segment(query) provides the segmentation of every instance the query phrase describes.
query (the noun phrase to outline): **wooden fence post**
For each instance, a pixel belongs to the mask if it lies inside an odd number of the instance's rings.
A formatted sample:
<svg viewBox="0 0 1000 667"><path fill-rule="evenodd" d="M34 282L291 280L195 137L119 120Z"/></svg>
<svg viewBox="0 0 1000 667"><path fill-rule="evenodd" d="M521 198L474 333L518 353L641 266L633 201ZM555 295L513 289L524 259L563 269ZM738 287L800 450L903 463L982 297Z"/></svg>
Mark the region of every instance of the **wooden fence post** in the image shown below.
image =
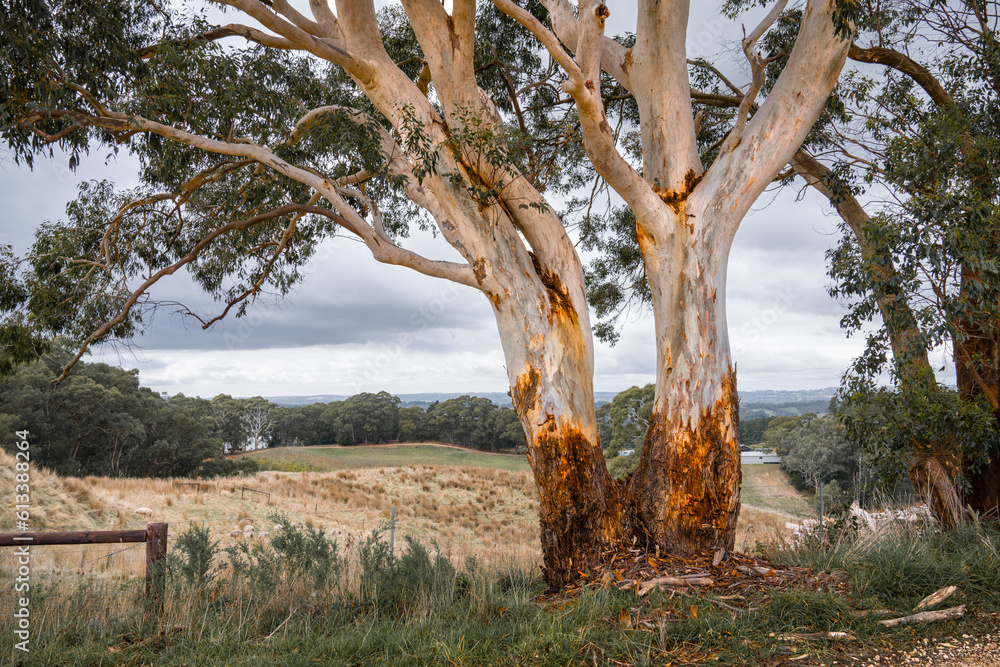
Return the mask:
<svg viewBox="0 0 1000 667"><path fill-rule="evenodd" d="M168 524L164 523L147 524L146 537L146 576L145 593L148 598L158 599L162 598L163 574L163 568L167 552Z"/></svg>

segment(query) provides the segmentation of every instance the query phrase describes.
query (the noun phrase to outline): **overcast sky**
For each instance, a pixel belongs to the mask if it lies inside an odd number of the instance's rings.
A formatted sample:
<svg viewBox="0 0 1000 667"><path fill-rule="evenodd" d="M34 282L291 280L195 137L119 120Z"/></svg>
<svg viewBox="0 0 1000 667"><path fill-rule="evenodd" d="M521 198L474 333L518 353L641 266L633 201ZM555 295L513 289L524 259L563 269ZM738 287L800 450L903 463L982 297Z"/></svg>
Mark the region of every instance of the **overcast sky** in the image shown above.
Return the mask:
<svg viewBox="0 0 1000 667"><path fill-rule="evenodd" d="M277 304L258 304L245 319L224 321L205 333L198 325L163 312L138 342L142 349L131 352L101 351L91 357L140 371L140 382L158 391L210 397L224 392L233 396L343 394L384 389L393 393L506 391L508 387L500 341L487 299L474 290L423 276L405 268L377 264L362 245L345 237L327 241L307 268L307 280L288 298ZM833 386L863 344L861 337L846 338L838 323L845 309L827 295L825 251L837 242L835 217L815 194L790 190L765 194L742 224L731 253L727 299L731 340L741 389L801 389ZM61 218L80 180L110 178L123 188L135 185L136 163L126 156L108 159L105 150L92 153L74 174L68 170L66 157L37 161L34 171L19 168L0 151L0 240L24 253L39 222ZM654 381L655 347L651 315L637 311L628 319L617 346L597 345L595 387L599 391L616 391ZM717 17L709 7L691 19L688 54L729 59L740 25ZM160 296L179 299L203 312L217 313L220 307L199 293L186 276L176 275L161 287ZM452 259L458 256L438 239L416 233L406 245L436 258ZM635 11L614 2L611 32L634 29Z"/></svg>

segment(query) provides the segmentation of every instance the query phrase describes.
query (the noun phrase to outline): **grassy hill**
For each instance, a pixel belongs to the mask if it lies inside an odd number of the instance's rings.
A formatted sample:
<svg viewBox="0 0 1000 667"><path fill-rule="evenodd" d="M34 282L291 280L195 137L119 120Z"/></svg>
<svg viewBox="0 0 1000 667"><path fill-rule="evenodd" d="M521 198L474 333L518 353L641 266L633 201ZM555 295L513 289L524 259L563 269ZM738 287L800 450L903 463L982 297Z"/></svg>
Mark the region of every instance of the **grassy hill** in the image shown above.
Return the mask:
<svg viewBox="0 0 1000 667"><path fill-rule="evenodd" d="M422 465L439 465L493 468L510 471L526 471L530 470L525 455L496 454L447 445L422 443L418 444L398 444L342 447L333 445L306 447L276 448L240 455L256 459L303 464L317 471L328 471L357 468Z"/></svg>

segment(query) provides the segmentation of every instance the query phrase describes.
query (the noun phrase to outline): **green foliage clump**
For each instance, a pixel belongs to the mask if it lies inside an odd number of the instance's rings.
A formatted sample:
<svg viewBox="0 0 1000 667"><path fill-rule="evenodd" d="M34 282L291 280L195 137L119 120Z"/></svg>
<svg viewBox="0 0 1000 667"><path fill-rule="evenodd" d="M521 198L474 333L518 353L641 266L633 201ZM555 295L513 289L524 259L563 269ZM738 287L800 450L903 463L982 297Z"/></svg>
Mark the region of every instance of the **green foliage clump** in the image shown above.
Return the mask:
<svg viewBox="0 0 1000 667"><path fill-rule="evenodd" d="M912 386L906 392L861 385L846 397L841 406L840 417L845 427L845 436L854 448L862 453L882 488L891 490L905 474L914 457L929 454L936 455L953 464L962 461L972 470L986 462L989 453L1000 447L1000 434L992 408L983 397L968 399L958 392L936 384L928 384L921 386Z"/></svg>
<svg viewBox="0 0 1000 667"><path fill-rule="evenodd" d="M396 558L390 551L390 545L384 540L387 526L383 525L372 533L360 546L359 555L361 578L359 595L361 601L372 605L381 612L397 616L405 614L418 606L426 608L450 603L458 591L456 571L448 559L439 552L432 555L426 548L411 536L404 536L405 547L402 554Z"/></svg>
<svg viewBox="0 0 1000 667"><path fill-rule="evenodd" d="M836 488L842 489L851 487L857 467L856 455L844 437L841 427L834 416L809 414L798 417L776 417L772 419L763 435L764 448L776 450L782 457L781 467L787 472L793 485L800 490L812 490L818 492L821 484L836 482Z"/></svg>
<svg viewBox="0 0 1000 667"><path fill-rule="evenodd" d="M267 520L282 525L282 529L271 534L270 546L259 543L240 542L225 548L232 571L231 583L234 589L246 591L250 596L263 599L273 595L278 588L297 589L304 587L315 592L329 591L331 583L335 583L343 567L336 542L329 539L322 530L309 525L299 530L283 513L270 513Z"/></svg>
<svg viewBox="0 0 1000 667"><path fill-rule="evenodd" d="M168 563L168 571L176 576L193 591L206 591L216 578L215 560L219 552L219 543L211 539L209 528L203 526L193 525L175 539Z"/></svg>
<svg viewBox="0 0 1000 667"><path fill-rule="evenodd" d="M633 387L616 395L610 404L607 404L605 420L608 424L608 428L602 429L602 437L605 430L609 433L610 439L606 442L602 440L602 445L609 460L609 471L614 478L621 478L634 471L638 465L650 418L652 413L655 387L652 383L642 387ZM632 449L632 454L623 456L621 451Z"/></svg>

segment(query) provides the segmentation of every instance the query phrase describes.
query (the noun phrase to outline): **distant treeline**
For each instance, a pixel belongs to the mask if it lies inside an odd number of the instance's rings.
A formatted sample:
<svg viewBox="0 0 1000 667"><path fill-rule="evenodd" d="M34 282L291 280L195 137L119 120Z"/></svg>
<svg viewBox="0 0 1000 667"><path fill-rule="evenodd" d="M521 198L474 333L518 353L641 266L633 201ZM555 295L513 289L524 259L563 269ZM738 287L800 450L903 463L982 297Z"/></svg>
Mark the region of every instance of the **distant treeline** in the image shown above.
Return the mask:
<svg viewBox="0 0 1000 667"><path fill-rule="evenodd" d="M278 446L379 444L394 441L440 441L488 451L512 451L525 445L524 433L514 411L483 398L464 396L434 403L427 408L400 408L400 399L385 392L357 394L345 400L298 407L280 407L260 397L239 400L223 394L210 400L179 394L169 398L139 384L138 373L99 363L78 363L65 381L52 385L72 351L57 344L44 359L20 367L0 383L0 424L7 433L28 430L32 461L60 474L133 477L210 476L255 472L258 466L250 459L230 460L224 454Z"/></svg>
<svg viewBox="0 0 1000 667"><path fill-rule="evenodd" d="M353 445L362 444L377 444L395 441L406 442L439 441L489 451L510 451L526 445L523 429L513 409L499 406L484 397L464 396L432 403L425 409L420 406L401 408L399 398L383 391L376 393L361 393L341 401L298 407L272 407L273 425L268 442L268 446L291 446L325 444Z"/></svg>

